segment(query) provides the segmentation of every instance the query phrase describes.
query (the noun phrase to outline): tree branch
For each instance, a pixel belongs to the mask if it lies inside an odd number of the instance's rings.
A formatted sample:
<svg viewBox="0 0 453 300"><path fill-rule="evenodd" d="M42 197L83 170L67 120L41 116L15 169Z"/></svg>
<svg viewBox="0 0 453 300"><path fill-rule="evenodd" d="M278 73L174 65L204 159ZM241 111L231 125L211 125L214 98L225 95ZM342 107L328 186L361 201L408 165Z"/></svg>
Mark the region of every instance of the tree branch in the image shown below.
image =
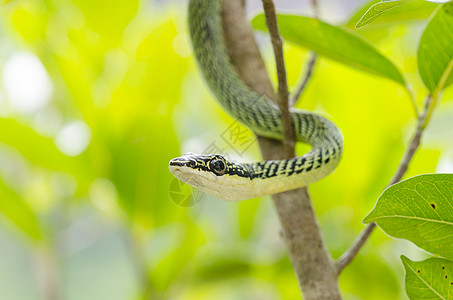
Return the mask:
<svg viewBox="0 0 453 300"><path fill-rule="evenodd" d="M52 243L44 243L35 248L34 255L34 264L36 276L39 288L43 299L52 300L56 300L60 299L61 295L61 291L59 289L59 282L60 278L59 269L59 254L57 250L56 245Z"/></svg>
<svg viewBox="0 0 453 300"><path fill-rule="evenodd" d="M395 174L387 187L399 182L407 171L410 163L417 149L419 148L422 135L426 126L427 117L434 99L430 93L425 100L423 113L418 118L418 120L415 134L410 142L406 152L401 161ZM369 223L362 231L348 250L337 260L336 265L339 274L356 256L371 234L376 226L376 223Z"/></svg>
<svg viewBox="0 0 453 300"><path fill-rule="evenodd" d="M299 81L298 87L289 101L289 106L293 106L296 104L300 97L302 93L305 89L307 85L313 74L314 67L317 60L317 54L313 53L310 58L309 62L307 64L307 69L305 74Z"/></svg>
<svg viewBox="0 0 453 300"><path fill-rule="evenodd" d="M295 272L304 295L304 300L341 299L338 287L336 269L323 241L320 229L315 216L310 198L306 188L281 193L273 196L275 206L277 210L281 224L283 234ZM261 94L265 93L275 100L273 89L251 29L248 23L240 0L223 1L223 13L225 40L231 60L235 66L240 76L252 89ZM280 159L284 149L281 143L274 140L258 137L263 159Z"/></svg>
<svg viewBox="0 0 453 300"><path fill-rule="evenodd" d="M295 136L290 113L289 110L289 102L288 100L289 96L283 50L283 43L277 24L277 18L273 1L271 0L262 0L265 13L266 23L270 34L275 56L278 79L278 104L281 114L283 133L284 138L283 143L285 149L286 157L284 158L290 158L295 156Z"/></svg>

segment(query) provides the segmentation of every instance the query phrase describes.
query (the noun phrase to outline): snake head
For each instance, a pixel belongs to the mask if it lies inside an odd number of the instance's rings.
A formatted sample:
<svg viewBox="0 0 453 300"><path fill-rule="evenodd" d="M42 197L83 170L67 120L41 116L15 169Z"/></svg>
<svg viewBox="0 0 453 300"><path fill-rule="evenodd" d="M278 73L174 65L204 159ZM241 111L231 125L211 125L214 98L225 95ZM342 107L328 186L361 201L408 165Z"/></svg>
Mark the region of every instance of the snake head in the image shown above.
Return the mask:
<svg viewBox="0 0 453 300"><path fill-rule="evenodd" d="M183 156L179 157L170 160L169 167L171 173L178 172L192 173L197 170L199 170L207 172L211 172L217 176L221 176L225 174L229 163L222 155L216 154L210 154L208 155L192 153L187 153Z"/></svg>
<svg viewBox="0 0 453 300"><path fill-rule="evenodd" d="M237 197L232 197L232 190L244 190L238 186L244 183L248 184L250 180L247 170L239 164L234 162L229 162L224 156L217 154L202 154L188 153L182 156L172 159L169 163L169 170L178 179L196 188L222 199L229 200L237 200Z"/></svg>
<svg viewBox="0 0 453 300"><path fill-rule="evenodd" d="M192 153L187 153L184 155L170 160L169 167L170 172L178 179L198 189L205 190L206 186L213 186L218 179L220 177L227 173L229 163L222 155L216 154L207 154L209 155Z"/></svg>

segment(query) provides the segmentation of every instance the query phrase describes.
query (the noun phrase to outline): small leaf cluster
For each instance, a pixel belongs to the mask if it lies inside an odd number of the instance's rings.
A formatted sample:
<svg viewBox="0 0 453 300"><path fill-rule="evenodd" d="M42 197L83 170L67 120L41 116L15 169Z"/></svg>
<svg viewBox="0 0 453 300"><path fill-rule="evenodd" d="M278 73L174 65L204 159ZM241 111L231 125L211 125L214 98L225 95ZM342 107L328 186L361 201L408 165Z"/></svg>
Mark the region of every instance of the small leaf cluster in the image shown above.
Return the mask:
<svg viewBox="0 0 453 300"><path fill-rule="evenodd" d="M401 257L406 271L406 290L410 299L451 299L450 291L453 287L453 180L453 174L423 174L400 182L386 189L380 197L375 207L364 219L365 223L375 222L383 230L392 237L407 239L423 249L437 256L442 256L447 259L433 258L420 262L414 262L404 256Z"/></svg>

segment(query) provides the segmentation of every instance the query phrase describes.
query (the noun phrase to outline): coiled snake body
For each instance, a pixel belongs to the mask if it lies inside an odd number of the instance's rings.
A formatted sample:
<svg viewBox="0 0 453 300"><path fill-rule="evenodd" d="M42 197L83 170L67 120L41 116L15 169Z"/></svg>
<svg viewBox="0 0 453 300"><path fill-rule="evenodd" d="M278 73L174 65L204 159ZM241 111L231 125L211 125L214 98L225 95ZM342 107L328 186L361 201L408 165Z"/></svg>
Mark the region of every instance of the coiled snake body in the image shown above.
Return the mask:
<svg viewBox="0 0 453 300"><path fill-rule="evenodd" d="M315 113L291 108L291 116L297 140L312 145L311 151L302 156L286 160L264 161L253 163L241 163L229 161L219 154L188 154L171 160L169 166L170 171L174 176L192 186L224 200L238 201L306 186L319 180L333 171L339 162L342 153L343 139L341 132L333 122ZM268 99L254 92L242 81L229 61L224 42L221 15L221 0L191 0L189 4L189 28L195 56L205 80L223 108L242 123L259 135L275 139L281 139L283 135L279 109Z"/></svg>

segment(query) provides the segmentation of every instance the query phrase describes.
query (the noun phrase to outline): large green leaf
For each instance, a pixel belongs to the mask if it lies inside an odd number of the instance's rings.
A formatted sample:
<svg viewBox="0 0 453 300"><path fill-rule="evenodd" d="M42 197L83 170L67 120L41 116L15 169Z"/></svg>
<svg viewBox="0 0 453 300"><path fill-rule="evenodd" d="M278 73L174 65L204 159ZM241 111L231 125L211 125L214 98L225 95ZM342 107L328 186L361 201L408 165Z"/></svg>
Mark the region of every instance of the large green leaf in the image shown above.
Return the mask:
<svg viewBox="0 0 453 300"><path fill-rule="evenodd" d="M387 78L395 81L405 86L405 80L399 71L392 62L383 55L368 42L355 34L346 30L331 25L316 19L308 17L293 15L286 15L278 14L278 23L281 34L285 39L296 44L310 49L320 54L340 62ZM252 19L252 24L255 29L267 31L264 14L259 14Z"/></svg>
<svg viewBox="0 0 453 300"><path fill-rule="evenodd" d="M453 2L449 2L441 6L427 26L421 38L418 50L418 66L420 75L426 87L433 92L437 92L443 89L453 82Z"/></svg>
<svg viewBox="0 0 453 300"><path fill-rule="evenodd" d="M28 204L23 199L7 186L0 180L0 214L5 216L28 236L35 240L40 240L42 236L39 224L37 218L35 214Z"/></svg>
<svg viewBox="0 0 453 300"><path fill-rule="evenodd" d="M453 262L449 260L437 258L431 258L423 261L417 262L412 261L404 256L400 256L406 271L405 284L406 293L411 300L442 299L449 300L453 299Z"/></svg>
<svg viewBox="0 0 453 300"><path fill-rule="evenodd" d="M380 197L374 209L365 217L364 222L367 223L375 222L388 234L394 237L407 239L422 248L434 254L453 259L453 174L430 174L424 175L416 176L396 184L386 189Z"/></svg>
<svg viewBox="0 0 453 300"><path fill-rule="evenodd" d="M410 0L397 0L393 1L383 1L375 4L370 7L357 23L355 27L358 28L364 27L370 23L376 18L385 12L391 9L407 3Z"/></svg>

